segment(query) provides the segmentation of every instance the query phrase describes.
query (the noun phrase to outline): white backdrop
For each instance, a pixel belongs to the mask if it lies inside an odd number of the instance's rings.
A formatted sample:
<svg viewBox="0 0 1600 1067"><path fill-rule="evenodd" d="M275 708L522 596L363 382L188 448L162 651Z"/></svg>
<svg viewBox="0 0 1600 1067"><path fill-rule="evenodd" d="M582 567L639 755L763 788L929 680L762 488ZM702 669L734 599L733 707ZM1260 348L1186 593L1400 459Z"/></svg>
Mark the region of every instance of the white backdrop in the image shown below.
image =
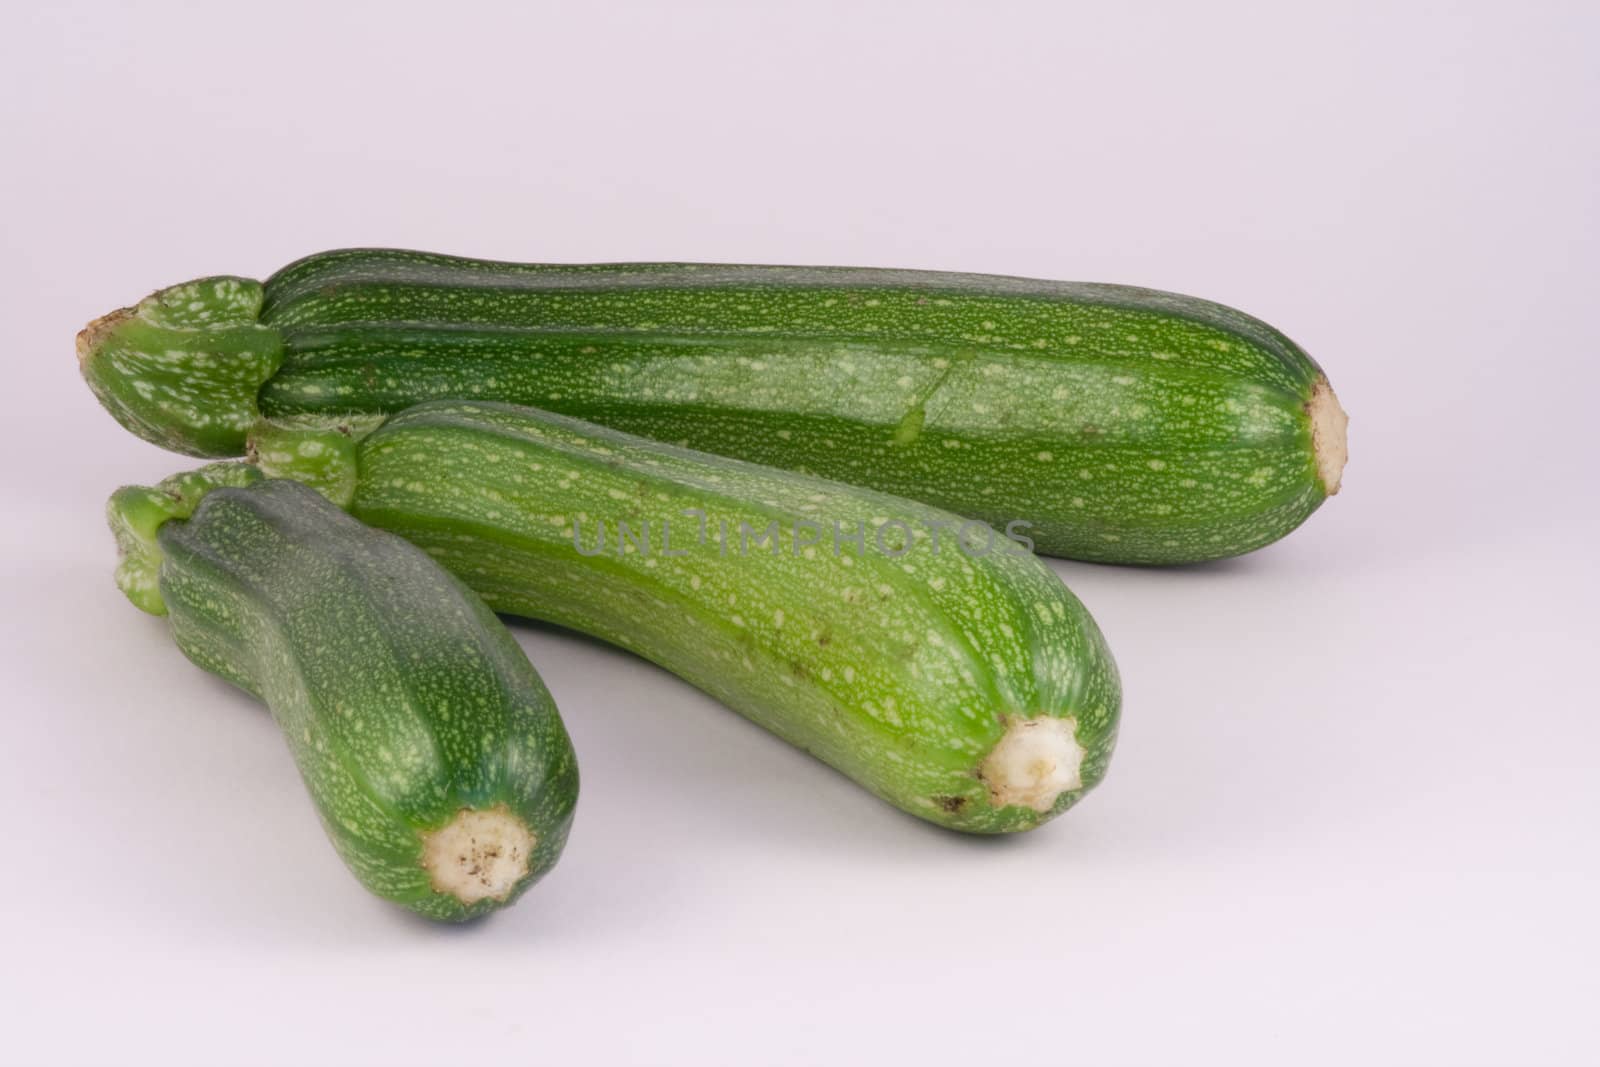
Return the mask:
<svg viewBox="0 0 1600 1067"><path fill-rule="evenodd" d="M334 5L293 1L265 5L49 3L0 15L4 364L4 582L0 1058L9 1062L256 1063L1593 1063L1600 704L1596 697L1596 282L1600 275L1600 18L1588 4L804 3ZM1103 623L1127 683L1123 738L1109 778L1080 808L1039 833L1005 841L965 840L904 817L650 665L568 634L516 628L565 712L584 768L577 826L561 866L516 908L465 930L430 927L366 895L334 857L265 710L185 663L163 630L117 594L101 511L109 490L187 465L120 432L76 377L71 337L85 321L161 285L216 271L261 275L306 252L354 243L405 246L516 260L676 259L922 267L1124 282L1189 292L1239 306L1285 329L1324 364L1353 420L1345 491L1285 542L1238 562L1170 571L1055 565Z"/></svg>

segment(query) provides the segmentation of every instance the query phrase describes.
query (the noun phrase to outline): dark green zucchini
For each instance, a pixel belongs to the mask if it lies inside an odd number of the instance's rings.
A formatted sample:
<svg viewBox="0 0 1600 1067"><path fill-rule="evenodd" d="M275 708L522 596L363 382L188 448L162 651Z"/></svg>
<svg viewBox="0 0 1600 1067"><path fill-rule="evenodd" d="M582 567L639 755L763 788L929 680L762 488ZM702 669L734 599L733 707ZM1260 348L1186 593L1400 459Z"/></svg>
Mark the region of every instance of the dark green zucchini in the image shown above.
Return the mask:
<svg viewBox="0 0 1600 1067"><path fill-rule="evenodd" d="M1345 460L1345 416L1318 365L1282 333L1243 313L1203 300L1137 288L936 272L683 264L513 265L399 251L351 250L309 256L261 283L239 278L209 278L168 289L88 327L78 339L84 374L106 407L135 433L168 447L198 455L239 455L255 417L394 412L422 400L453 397L526 403L676 444L901 494L999 526L1019 521L1041 552L1089 560L1160 564L1214 559L1250 551L1290 533L1338 488Z"/></svg>
<svg viewBox="0 0 1600 1067"><path fill-rule="evenodd" d="M682 449L569 418L505 404L439 401L391 417L334 425L263 425L253 445L260 466L274 475L306 478L372 525L398 533L425 549L501 611L546 620L597 636L660 664L904 810L954 830L987 833L1027 830L1068 809L1102 779L1112 752L1120 705L1118 673L1092 617L1049 568L1021 546L947 512L874 491Z"/></svg>
<svg viewBox="0 0 1600 1067"><path fill-rule="evenodd" d="M554 866L569 833L578 785L572 746L545 687L509 633L482 601L417 549L396 536L365 527L300 483L267 480L246 464L217 464L149 488L127 487L114 494L108 512L124 556L117 580L136 606L169 617L173 637L188 659L262 699L273 710L333 845L366 888L432 919L463 920L509 904Z"/></svg>

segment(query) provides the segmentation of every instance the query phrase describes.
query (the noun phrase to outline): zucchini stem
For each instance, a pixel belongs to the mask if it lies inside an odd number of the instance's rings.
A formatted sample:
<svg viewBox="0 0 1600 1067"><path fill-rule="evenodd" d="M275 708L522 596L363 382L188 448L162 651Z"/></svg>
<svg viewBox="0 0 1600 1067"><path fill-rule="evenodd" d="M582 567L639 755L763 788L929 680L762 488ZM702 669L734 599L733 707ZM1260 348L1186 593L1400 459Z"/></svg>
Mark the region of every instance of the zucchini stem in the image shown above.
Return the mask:
<svg viewBox="0 0 1600 1067"><path fill-rule="evenodd" d="M487 899L505 901L528 874L537 838L525 823L503 804L484 810L462 809L449 823L423 835L423 864L434 890L454 897L465 906Z"/></svg>
<svg viewBox="0 0 1600 1067"><path fill-rule="evenodd" d="M1076 740L1076 719L1043 715L1031 718L1010 717L1004 734L983 762L978 774L989 790L994 807L1017 805L1042 813L1051 812L1061 794L1082 788L1081 767L1086 751Z"/></svg>
<svg viewBox="0 0 1600 1067"><path fill-rule="evenodd" d="M310 486L341 508L348 509L354 496L358 473L357 448L362 440L385 422L388 415L355 415L341 417L318 415L291 416L276 420L260 419L249 431L246 449L247 459L268 477L294 479Z"/></svg>
<svg viewBox="0 0 1600 1067"><path fill-rule="evenodd" d="M1312 397L1305 407L1311 421L1313 447L1318 475L1327 496L1338 494L1342 480L1342 474L1348 458L1347 432L1348 418L1326 377L1319 376L1313 388Z"/></svg>
<svg viewBox="0 0 1600 1067"><path fill-rule="evenodd" d="M283 362L283 341L277 330L257 323L265 292L258 281L222 275L185 283L155 292L133 308L121 308L92 322L76 336L80 371L101 403L127 430L161 447L197 456L238 456L243 450L246 432L259 416L257 393Z"/></svg>
<svg viewBox="0 0 1600 1067"><path fill-rule="evenodd" d="M166 607L159 587L162 553L157 536L162 525L171 520L188 520L205 494L218 487L243 487L263 480L262 473L243 462L220 462L169 477L153 487L125 486L115 492L107 504L107 519L117 543L119 556L115 582L134 605L152 615L166 615Z"/></svg>

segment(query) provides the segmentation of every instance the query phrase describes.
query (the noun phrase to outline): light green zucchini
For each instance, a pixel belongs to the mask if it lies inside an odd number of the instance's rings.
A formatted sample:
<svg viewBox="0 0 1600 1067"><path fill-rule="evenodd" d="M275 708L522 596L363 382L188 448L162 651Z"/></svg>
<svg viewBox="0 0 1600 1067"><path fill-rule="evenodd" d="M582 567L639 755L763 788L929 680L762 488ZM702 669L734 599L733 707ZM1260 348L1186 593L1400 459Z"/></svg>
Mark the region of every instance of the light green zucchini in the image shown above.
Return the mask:
<svg viewBox="0 0 1600 1067"><path fill-rule="evenodd" d="M479 598L412 545L393 535L364 527L303 484L267 480L246 463L216 464L150 488L126 487L113 496L108 510L123 556L117 581L136 606L168 617L175 642L190 660L265 701L282 730L329 837L352 872L368 890L433 919L463 920L509 904L554 866L568 836L579 782L571 744L547 690L514 640Z"/></svg>
<svg viewBox="0 0 1600 1067"><path fill-rule="evenodd" d="M620 645L672 671L906 811L953 829L984 833L1026 830L1067 809L1102 778L1112 751L1120 703L1118 675L1094 620L1049 568L1019 545L941 510L878 492L678 448L553 414L504 404L443 401L420 405L395 416L325 425L309 418L259 426L253 446L257 462L273 476L304 477L370 525L400 534L425 549L500 611L551 621Z"/></svg>
<svg viewBox="0 0 1600 1067"><path fill-rule="evenodd" d="M515 265L400 251L349 250L313 255L260 282L224 276L173 287L91 324L78 339L83 373L106 407L134 432L164 446L199 455L238 455L256 417L394 412L418 401L454 397L526 403L672 443L901 494L999 526L1023 521L1040 552L1090 560L1151 564L1193 562L1245 553L1290 533L1339 487L1346 454L1344 413L1319 366L1283 334L1248 315L1204 300L1131 287L914 271L675 264Z"/></svg>

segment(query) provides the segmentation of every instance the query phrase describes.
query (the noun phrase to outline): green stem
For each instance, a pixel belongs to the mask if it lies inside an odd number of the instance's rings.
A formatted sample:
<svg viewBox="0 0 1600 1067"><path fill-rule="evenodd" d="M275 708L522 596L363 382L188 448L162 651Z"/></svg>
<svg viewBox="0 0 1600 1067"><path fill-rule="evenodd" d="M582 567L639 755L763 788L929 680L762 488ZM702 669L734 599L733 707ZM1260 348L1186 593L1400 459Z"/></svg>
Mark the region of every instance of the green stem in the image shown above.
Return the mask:
<svg viewBox="0 0 1600 1067"><path fill-rule="evenodd" d="M264 298L263 284L249 279L221 275L162 289L131 308L120 309L93 322L77 336L80 370L102 404L132 433L162 447L196 456L238 456L243 450L247 432L259 416L256 394L282 363L284 347L278 330L257 323Z"/></svg>
<svg viewBox="0 0 1600 1067"><path fill-rule="evenodd" d="M118 586L135 606L155 616L167 614L159 583L162 554L156 537L161 526L169 520L190 518L203 495L218 487L244 487L265 479L261 472L248 464L238 461L213 464L169 477L153 487L127 486L118 489L108 501L107 518L118 545L120 560L115 574Z"/></svg>
<svg viewBox="0 0 1600 1067"><path fill-rule="evenodd" d="M384 423L389 416L378 414L335 418L323 415L305 415L273 420L261 419L249 430L248 457L267 477L294 479L309 486L343 509L348 509L355 491L358 472L357 448L361 440Z"/></svg>

